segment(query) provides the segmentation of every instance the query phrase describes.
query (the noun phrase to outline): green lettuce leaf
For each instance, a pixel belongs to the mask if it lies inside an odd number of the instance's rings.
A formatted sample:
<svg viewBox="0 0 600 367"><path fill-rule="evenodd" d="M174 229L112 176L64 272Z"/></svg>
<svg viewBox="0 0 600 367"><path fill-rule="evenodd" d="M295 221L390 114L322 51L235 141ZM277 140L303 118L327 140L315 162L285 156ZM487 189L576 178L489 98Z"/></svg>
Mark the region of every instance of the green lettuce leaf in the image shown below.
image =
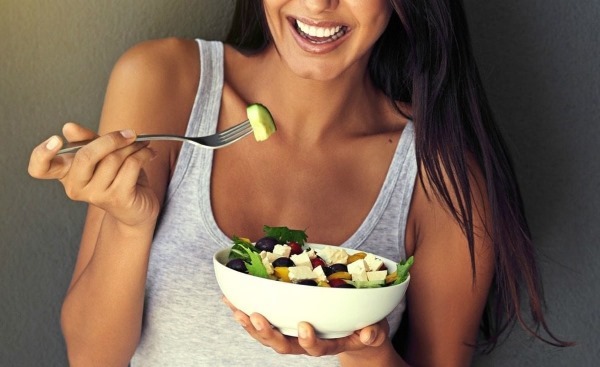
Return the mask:
<svg viewBox="0 0 600 367"><path fill-rule="evenodd" d="M357 288L379 288L384 286L385 285L385 281L381 280L382 281L345 281L353 285Z"/></svg>
<svg viewBox="0 0 600 367"><path fill-rule="evenodd" d="M277 239L279 243L284 244L288 242L296 242L300 245L303 246L307 240L307 236L304 230L300 230L290 229L287 227L271 227L266 225L262 228L264 232L267 237L271 237Z"/></svg>
<svg viewBox="0 0 600 367"><path fill-rule="evenodd" d="M410 268L411 268L414 262L414 257L412 256L407 259L398 263L397 266L397 276L396 280L392 283L394 285L399 284L405 281L408 277Z"/></svg>
<svg viewBox="0 0 600 367"><path fill-rule="evenodd" d="M258 253L258 251L253 244L242 238L233 235L233 242L234 244L229 254L229 259L239 258L247 262L251 262L249 256L247 252L248 250L254 252Z"/></svg>
<svg viewBox="0 0 600 367"><path fill-rule="evenodd" d="M246 247L246 251L248 255L249 260L247 263L247 267L249 274L260 277L265 278L269 278L268 274L260 256L257 252L250 249Z"/></svg>

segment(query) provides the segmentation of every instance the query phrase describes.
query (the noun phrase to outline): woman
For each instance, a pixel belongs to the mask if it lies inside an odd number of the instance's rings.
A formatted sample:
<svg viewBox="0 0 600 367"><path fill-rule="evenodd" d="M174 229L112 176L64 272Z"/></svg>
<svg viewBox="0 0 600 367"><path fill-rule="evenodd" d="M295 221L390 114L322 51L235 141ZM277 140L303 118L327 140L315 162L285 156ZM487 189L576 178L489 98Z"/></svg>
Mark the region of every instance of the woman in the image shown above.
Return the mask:
<svg viewBox="0 0 600 367"><path fill-rule="evenodd" d="M71 199L90 203L74 274L62 310L62 325L71 365L133 366L234 365L341 366L469 365L490 289L496 301L494 322L501 330L519 316L520 283L525 285L535 324L546 329L542 312L540 286L515 178L483 93L470 48L463 9L459 1L257 0L239 1L229 43L168 39L143 43L129 50L116 64L109 83L99 129L100 137L74 155L55 156L62 143L55 135L33 150L29 170L33 177L60 180ZM306 228L310 241L362 249L395 259L415 255L402 332L397 333L405 305L401 305L385 320L341 339L319 340L309 324L299 324L299 338L286 337L270 327L262 315L247 315L223 305L212 273L211 256L235 235L258 239L264 224ZM245 119L245 106L255 101L267 106L276 120L278 132L260 144L249 138L215 152L174 143L133 143L136 132L202 135L225 129ZM62 131L69 142L93 138L97 134L69 122ZM493 345L497 329L486 335ZM550 343L562 344L550 334Z"/></svg>

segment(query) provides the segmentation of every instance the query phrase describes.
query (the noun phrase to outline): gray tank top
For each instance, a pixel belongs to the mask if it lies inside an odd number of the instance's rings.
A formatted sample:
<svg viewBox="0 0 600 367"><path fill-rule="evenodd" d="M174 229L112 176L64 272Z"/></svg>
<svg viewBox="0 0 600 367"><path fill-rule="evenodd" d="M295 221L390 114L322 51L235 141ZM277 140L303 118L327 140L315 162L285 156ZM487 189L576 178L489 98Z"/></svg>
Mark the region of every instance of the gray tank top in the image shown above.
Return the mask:
<svg viewBox="0 0 600 367"><path fill-rule="evenodd" d="M164 206L155 235L149 265L141 341L131 362L131 366L259 366L263 367L276 366L339 366L337 358L332 356L318 358L306 356L292 356L280 355L252 339L233 318L229 309L221 300L221 295L213 273L212 256L216 251L230 245L230 240L218 227L212 213L210 197L210 183L213 154L211 150L201 149L183 144L173 177L168 188ZM392 259L405 259L404 237L407 217L416 175L413 125L409 122L403 132L387 175L374 206L355 233L343 243L342 247L357 248ZM198 91L187 129L187 135L207 135L215 132L219 114L223 82L223 43L198 40L201 62L201 76ZM405 305L401 303L388 318L392 333L397 330Z"/></svg>

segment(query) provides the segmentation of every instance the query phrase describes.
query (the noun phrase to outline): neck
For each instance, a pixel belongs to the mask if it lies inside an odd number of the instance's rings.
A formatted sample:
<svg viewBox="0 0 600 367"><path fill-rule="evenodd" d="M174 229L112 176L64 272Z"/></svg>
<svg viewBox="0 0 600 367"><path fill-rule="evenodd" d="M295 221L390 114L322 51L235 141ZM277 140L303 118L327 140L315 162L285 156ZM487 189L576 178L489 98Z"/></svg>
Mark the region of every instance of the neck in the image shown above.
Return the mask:
<svg viewBox="0 0 600 367"><path fill-rule="evenodd" d="M373 117L381 111L382 101L387 103L387 99L374 87L368 74L367 61L361 60L334 78L326 80L315 80L303 78L293 73L281 60L273 49L264 53L257 65L261 75L259 79L264 81L257 90L260 98L276 117L277 123L284 128L285 135L292 136L303 141L323 141L333 137L365 135L380 128L370 123L378 120L364 117Z"/></svg>

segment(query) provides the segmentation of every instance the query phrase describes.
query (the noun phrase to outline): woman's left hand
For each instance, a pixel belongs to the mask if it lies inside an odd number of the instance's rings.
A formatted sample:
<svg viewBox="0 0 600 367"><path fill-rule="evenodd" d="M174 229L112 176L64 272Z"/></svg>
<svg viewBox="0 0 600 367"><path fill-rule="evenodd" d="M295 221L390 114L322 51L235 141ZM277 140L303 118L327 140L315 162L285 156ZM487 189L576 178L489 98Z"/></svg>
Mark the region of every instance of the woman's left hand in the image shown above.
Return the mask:
<svg viewBox="0 0 600 367"><path fill-rule="evenodd" d="M334 355L344 352L351 352L380 346L388 339L389 325L385 319L376 324L361 329L346 337L333 339L321 339L317 337L314 329L309 323L301 322L298 326L298 338L284 335L275 328L273 328L265 317L256 313L248 315L237 309L224 297L224 302L230 307L237 322L256 340L280 354L305 354L313 356Z"/></svg>

